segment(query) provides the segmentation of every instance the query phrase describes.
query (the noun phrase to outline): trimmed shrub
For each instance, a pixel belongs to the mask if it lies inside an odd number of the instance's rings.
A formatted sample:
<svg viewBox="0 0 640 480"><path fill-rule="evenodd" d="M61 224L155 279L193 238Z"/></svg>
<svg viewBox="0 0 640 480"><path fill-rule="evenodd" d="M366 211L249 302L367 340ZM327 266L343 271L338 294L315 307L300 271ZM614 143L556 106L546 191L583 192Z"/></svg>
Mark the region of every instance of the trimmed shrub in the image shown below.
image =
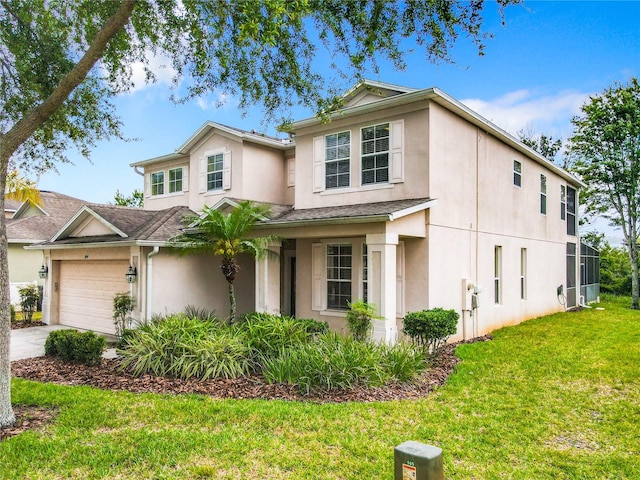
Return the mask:
<svg viewBox="0 0 640 480"><path fill-rule="evenodd" d="M211 378L235 378L250 372L250 348L244 344L242 336L229 329L223 328L216 322L188 318L183 314L167 315L163 320L151 323L142 328L126 334L126 341L121 342L118 352L121 358L121 367L130 371L136 376L147 373L159 376L206 379Z"/></svg>
<svg viewBox="0 0 640 480"><path fill-rule="evenodd" d="M372 305L362 300L358 300L349 304L350 309L347 311L346 318L348 330L353 338L358 341L364 341L368 339L372 328L372 321L375 317L375 307Z"/></svg>
<svg viewBox="0 0 640 480"><path fill-rule="evenodd" d="M34 284L30 284L18 289L20 297L20 303L24 322L31 322L33 315L37 310L39 298L38 286Z"/></svg>
<svg viewBox="0 0 640 480"><path fill-rule="evenodd" d="M11 323L15 322L16 320L16 313L15 306L12 304L10 304L10 319Z"/></svg>
<svg viewBox="0 0 640 480"><path fill-rule="evenodd" d="M53 331L49 334L45 343L45 354L59 357L63 360L92 366L97 365L101 362L103 353L106 347L106 339L102 336L96 334L90 331L81 333L76 330L65 329Z"/></svg>
<svg viewBox="0 0 640 480"><path fill-rule="evenodd" d="M406 381L417 376L425 368L425 361L420 352L412 345L400 344L390 346L383 344L361 342L352 338L340 336L335 333L329 333L318 337L317 341L298 345L282 351L278 357L266 359L263 371L266 380L272 383L281 382L297 385L302 393L309 393L315 390L324 390L351 389L361 386L381 386L392 380Z"/></svg>
<svg viewBox="0 0 640 480"><path fill-rule="evenodd" d="M407 335L426 352L434 353L445 344L449 336L456 333L459 314L454 310L445 310L441 308L435 308L430 310L424 310L416 312L409 312L404 318L404 325L403 332Z"/></svg>
<svg viewBox="0 0 640 480"><path fill-rule="evenodd" d="M123 332L130 327L131 329L132 319L130 315L135 306L135 298L127 292L120 293L116 293L113 299L113 317L115 328L116 337L121 337Z"/></svg>

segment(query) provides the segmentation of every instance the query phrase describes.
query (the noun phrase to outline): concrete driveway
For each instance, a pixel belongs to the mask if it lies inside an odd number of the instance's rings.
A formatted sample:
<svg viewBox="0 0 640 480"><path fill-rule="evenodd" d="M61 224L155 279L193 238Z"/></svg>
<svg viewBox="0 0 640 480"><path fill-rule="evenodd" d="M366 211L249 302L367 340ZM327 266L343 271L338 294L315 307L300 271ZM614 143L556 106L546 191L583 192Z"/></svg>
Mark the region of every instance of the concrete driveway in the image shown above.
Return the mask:
<svg viewBox="0 0 640 480"><path fill-rule="evenodd" d="M55 330L66 329L71 328L61 325L48 325L12 330L11 333L10 359L12 361L36 357L44 355L44 345L49 333ZM115 349L109 349L104 354L105 358L113 358L115 355ZM115 340L112 336L106 335L108 342Z"/></svg>

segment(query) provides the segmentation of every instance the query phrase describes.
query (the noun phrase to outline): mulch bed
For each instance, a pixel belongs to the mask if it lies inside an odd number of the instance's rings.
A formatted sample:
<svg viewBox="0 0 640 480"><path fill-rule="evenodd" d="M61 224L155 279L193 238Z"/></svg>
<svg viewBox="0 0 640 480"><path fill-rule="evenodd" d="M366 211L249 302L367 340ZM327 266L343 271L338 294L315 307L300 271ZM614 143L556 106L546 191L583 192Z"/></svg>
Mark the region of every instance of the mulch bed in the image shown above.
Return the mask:
<svg viewBox="0 0 640 480"><path fill-rule="evenodd" d="M15 321L11 322L11 330L41 326L45 326L46 324L40 321L33 321L29 322L21 320L22 321Z"/></svg>
<svg viewBox="0 0 640 480"><path fill-rule="evenodd" d="M365 402L417 399L425 396L439 386L444 384L459 362L459 358L455 354L455 347L461 343L469 343L492 340L490 335L468 341L445 345L421 377L412 383L393 383L382 387L347 390L314 392L307 394L300 393L296 386L281 384L269 384L261 377L256 375L235 379L185 380L147 375L136 377L119 369L118 359L106 359L98 366L83 366L67 363L53 357L40 357L12 362L12 376L24 379L68 385L85 385L108 390L128 391L135 393L184 394L200 394L219 399L255 399L301 401L320 403ZM13 407L20 424L9 429L0 430L0 441L4 438L39 425L38 421L32 419L47 413L39 407L26 407L26 411L20 407ZM56 412L49 412L51 418Z"/></svg>

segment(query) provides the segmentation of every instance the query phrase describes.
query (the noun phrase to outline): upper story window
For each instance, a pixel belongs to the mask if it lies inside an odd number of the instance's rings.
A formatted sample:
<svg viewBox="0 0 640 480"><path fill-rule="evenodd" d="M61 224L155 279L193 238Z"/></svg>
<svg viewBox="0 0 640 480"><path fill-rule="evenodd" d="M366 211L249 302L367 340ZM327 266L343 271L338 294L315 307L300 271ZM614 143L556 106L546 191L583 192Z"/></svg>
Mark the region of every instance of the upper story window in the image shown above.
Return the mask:
<svg viewBox="0 0 640 480"><path fill-rule="evenodd" d="M389 123L366 127L361 130L362 174L362 185L385 183L389 182L390 131Z"/></svg>
<svg viewBox="0 0 640 480"><path fill-rule="evenodd" d="M212 155L207 157L207 170L206 168L207 176L206 175L207 182L207 191L214 190L219 190L223 188L223 169L224 157L222 153L218 153L220 154Z"/></svg>
<svg viewBox="0 0 640 480"><path fill-rule="evenodd" d="M183 191L183 168L177 168L173 169L170 169L168 173L169 175L168 189L170 194L171 193L179 192Z"/></svg>
<svg viewBox="0 0 640 480"><path fill-rule="evenodd" d="M540 177L540 213L546 216L547 210L547 180L546 176L541 174Z"/></svg>
<svg viewBox="0 0 640 480"><path fill-rule="evenodd" d="M325 136L325 188L330 189L335 188L350 187L350 148L351 144L350 131L347 131Z"/></svg>
<svg viewBox="0 0 640 480"><path fill-rule="evenodd" d="M576 236L576 190L572 188L567 186L567 203L566 207L567 211L567 235Z"/></svg>
<svg viewBox="0 0 640 480"><path fill-rule="evenodd" d="M157 172L151 173L151 196L160 195L164 195L164 171Z"/></svg>
<svg viewBox="0 0 640 480"><path fill-rule="evenodd" d="M515 186L520 187L521 187L522 175L522 165L520 161L514 160L513 163L513 182Z"/></svg>
<svg viewBox="0 0 640 480"><path fill-rule="evenodd" d="M561 189L560 196L561 200L560 207L560 214L561 220L565 220L566 216L566 189L565 185L561 185Z"/></svg>

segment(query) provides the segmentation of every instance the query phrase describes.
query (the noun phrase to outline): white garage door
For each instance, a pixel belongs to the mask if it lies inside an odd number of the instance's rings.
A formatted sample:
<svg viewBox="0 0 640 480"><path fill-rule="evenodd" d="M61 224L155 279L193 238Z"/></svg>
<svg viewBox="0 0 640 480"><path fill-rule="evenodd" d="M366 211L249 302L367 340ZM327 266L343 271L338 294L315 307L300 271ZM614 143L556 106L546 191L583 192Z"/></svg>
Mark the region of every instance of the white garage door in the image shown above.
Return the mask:
<svg viewBox="0 0 640 480"><path fill-rule="evenodd" d="M115 333L112 317L113 313L113 298L116 293L129 291L129 286L126 281L125 277L129 264L127 260L111 260L107 261L60 261L59 299L59 318L61 324L103 333Z"/></svg>

